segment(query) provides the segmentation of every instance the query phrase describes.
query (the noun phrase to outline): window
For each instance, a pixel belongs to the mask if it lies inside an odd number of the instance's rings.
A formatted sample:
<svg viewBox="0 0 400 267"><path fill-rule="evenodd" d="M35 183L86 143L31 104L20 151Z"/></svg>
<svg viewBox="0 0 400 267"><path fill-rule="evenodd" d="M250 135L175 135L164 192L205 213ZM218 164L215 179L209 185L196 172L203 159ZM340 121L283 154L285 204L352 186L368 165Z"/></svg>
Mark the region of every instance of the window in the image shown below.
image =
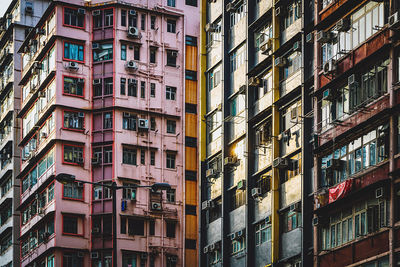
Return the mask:
<svg viewBox="0 0 400 267"><path fill-rule="evenodd" d="M141 81L141 98L145 98L145 83L146 85L145 81Z"/></svg>
<svg viewBox="0 0 400 267"><path fill-rule="evenodd" d="M103 151L104 157L104 163L107 164L112 163L112 146L108 146L104 147Z"/></svg>
<svg viewBox="0 0 400 267"><path fill-rule="evenodd" d="M137 257L136 253L123 253L122 258L122 262L123 262L122 266L130 266L134 267L137 266Z"/></svg>
<svg viewBox="0 0 400 267"><path fill-rule="evenodd" d="M158 48L152 47L150 49L150 60L149 58L150 63L156 63L156 49Z"/></svg>
<svg viewBox="0 0 400 267"><path fill-rule="evenodd" d="M64 145L63 150L64 148L64 162L67 163L83 164L83 147L77 146L68 145Z"/></svg>
<svg viewBox="0 0 400 267"><path fill-rule="evenodd" d="M388 202L384 199L376 199L375 197L365 201L362 201L344 209L341 212L334 214L328 218L326 225L322 228L322 248L325 249L333 248L349 242L356 238L362 237L369 233L373 233L386 226L388 222L389 214Z"/></svg>
<svg viewBox="0 0 400 267"><path fill-rule="evenodd" d="M132 96L137 97L137 91L138 81L135 79L128 79L128 96Z"/></svg>
<svg viewBox="0 0 400 267"><path fill-rule="evenodd" d="M231 205L231 210L233 210L245 204L246 198L246 191L244 190L232 190L231 193L231 200L230 202L232 206Z"/></svg>
<svg viewBox="0 0 400 267"><path fill-rule="evenodd" d="M128 130L130 130L135 131L137 127L137 118L135 114L128 113L124 112L123 115L123 129Z"/></svg>
<svg viewBox="0 0 400 267"><path fill-rule="evenodd" d="M291 25L298 19L300 19L302 15L301 12L301 1L294 1L290 3L289 3L287 7L285 8L288 10L286 10L283 22L283 30L287 28Z"/></svg>
<svg viewBox="0 0 400 267"><path fill-rule="evenodd" d="M103 118L103 129L109 129L113 128L113 116L112 112L106 112L108 113L104 113Z"/></svg>
<svg viewBox="0 0 400 267"><path fill-rule="evenodd" d="M176 67L177 53L177 51L167 50L167 66L169 66Z"/></svg>
<svg viewBox="0 0 400 267"><path fill-rule="evenodd" d="M150 130L155 131L156 127L156 122L155 117L150 117Z"/></svg>
<svg viewBox="0 0 400 267"><path fill-rule="evenodd" d="M150 165L154 166L155 164L155 151L150 151Z"/></svg>
<svg viewBox="0 0 400 267"><path fill-rule="evenodd" d="M93 46L98 46L98 48L94 49L93 50L93 61L95 62L99 62L113 59L113 44L111 43L107 43L103 44L93 43ZM122 58L122 45L121 47L121 60Z"/></svg>
<svg viewBox="0 0 400 267"><path fill-rule="evenodd" d="M185 3L187 5L197 7L197 0L186 0Z"/></svg>
<svg viewBox="0 0 400 267"><path fill-rule="evenodd" d="M175 134L176 132L176 121L171 120L167 120L167 133Z"/></svg>
<svg viewBox="0 0 400 267"><path fill-rule="evenodd" d="M74 199L78 199L82 200L83 198L83 191L84 187L83 184L77 183L73 182L75 183L70 183L63 185L63 197L66 198Z"/></svg>
<svg viewBox="0 0 400 267"><path fill-rule="evenodd" d="M113 9L105 9L104 12L104 25L105 27L112 26L113 26Z"/></svg>
<svg viewBox="0 0 400 267"><path fill-rule="evenodd" d="M70 129L83 130L84 128L84 113L82 112L78 112L64 111L64 128Z"/></svg>
<svg viewBox="0 0 400 267"><path fill-rule="evenodd" d="M94 10L92 11L93 17L93 22L94 26L92 27L97 28L101 28L103 25L103 10Z"/></svg>
<svg viewBox="0 0 400 267"><path fill-rule="evenodd" d="M120 81L120 93L121 95L125 95L126 93L126 78L121 78Z"/></svg>
<svg viewBox="0 0 400 267"><path fill-rule="evenodd" d="M79 257L78 254L80 252L64 252L63 255L63 259L62 266L65 267L82 267L83 265L83 257Z"/></svg>
<svg viewBox="0 0 400 267"><path fill-rule="evenodd" d="M78 12L78 9L75 9L64 7L64 25L72 26L74 27L83 28L84 26L84 21L85 15Z"/></svg>
<svg viewBox="0 0 400 267"><path fill-rule="evenodd" d="M144 220L131 218L128 218L128 234L131 235L139 235L143 236L144 234Z"/></svg>
<svg viewBox="0 0 400 267"><path fill-rule="evenodd" d="M65 94L77 96L83 96L84 84L84 79L64 76L63 78L64 82L64 84L63 93Z"/></svg>
<svg viewBox="0 0 400 267"><path fill-rule="evenodd" d="M230 16L230 26L232 27L238 23L241 19L245 17L246 8L246 4L245 3L241 3L236 9L234 13L233 11Z"/></svg>
<svg viewBox="0 0 400 267"><path fill-rule="evenodd" d="M292 74L297 72L301 67L301 53L299 52L295 52L287 57L287 65L284 67L283 72L283 78L285 79L292 75Z"/></svg>
<svg viewBox="0 0 400 267"><path fill-rule="evenodd" d="M288 211L283 214L283 225L284 223L283 230L284 232L288 232L300 227L301 219L301 213L297 212Z"/></svg>
<svg viewBox="0 0 400 267"><path fill-rule="evenodd" d="M167 202L174 203L175 203L175 194L176 190L174 189L170 189L166 191L166 196Z"/></svg>
<svg viewBox="0 0 400 267"><path fill-rule="evenodd" d="M123 199L134 200L136 200L137 189L134 184L122 184L125 186L129 186L132 188L123 188Z"/></svg>
<svg viewBox="0 0 400 267"><path fill-rule="evenodd" d="M176 100L176 87L167 86L166 89L166 99L169 100Z"/></svg>
<svg viewBox="0 0 400 267"><path fill-rule="evenodd" d="M137 25L137 16L136 12L129 12L128 19L128 26L131 27L135 27L136 29ZM134 11L133 9L132 11Z"/></svg>
<svg viewBox="0 0 400 267"><path fill-rule="evenodd" d="M154 236L155 234L155 222L154 220L150 220L149 223L149 234L150 236Z"/></svg>
<svg viewBox="0 0 400 267"><path fill-rule="evenodd" d="M167 153L166 160L166 168L173 169L175 169L175 163L176 155L172 153Z"/></svg>
<svg viewBox="0 0 400 267"><path fill-rule="evenodd" d="M141 16L141 30L145 30L146 16L147 15L143 14Z"/></svg>
<svg viewBox="0 0 400 267"><path fill-rule="evenodd" d="M121 60L122 60L126 61L127 57L127 46L125 44L121 44Z"/></svg>
<svg viewBox="0 0 400 267"><path fill-rule="evenodd" d="M173 238L175 238L176 232L176 224L175 222L167 221L166 224L166 237Z"/></svg>
<svg viewBox="0 0 400 267"><path fill-rule="evenodd" d="M142 149L140 152L140 160L142 165L145 165L145 150Z"/></svg>
<svg viewBox="0 0 400 267"><path fill-rule="evenodd" d="M137 165L137 150L135 149L123 148L123 164L136 165Z"/></svg>
<svg viewBox="0 0 400 267"><path fill-rule="evenodd" d="M176 6L175 0L167 0L167 6L174 7Z"/></svg>
<svg viewBox="0 0 400 267"><path fill-rule="evenodd" d="M104 89L104 95L112 95L113 93L113 78L111 77L109 78L105 78L104 81L105 88Z"/></svg>
<svg viewBox="0 0 400 267"><path fill-rule="evenodd" d="M197 105L195 104L185 103L185 111L186 113L197 114Z"/></svg>
<svg viewBox="0 0 400 267"><path fill-rule="evenodd" d="M267 241L270 241L271 239L271 225L266 223L264 219L263 221L255 225L255 238L256 246L258 246Z"/></svg>
<svg viewBox="0 0 400 267"><path fill-rule="evenodd" d="M71 43L67 42L64 42L64 57L63 59L82 62L84 61L84 46L80 44Z"/></svg>
<svg viewBox="0 0 400 267"><path fill-rule="evenodd" d="M151 29L154 30L155 30L156 20L156 16L151 16Z"/></svg>
<svg viewBox="0 0 400 267"><path fill-rule="evenodd" d="M231 254L236 254L242 251L244 251L245 247L245 240L244 238L240 238L238 239L232 240L231 247Z"/></svg>
<svg viewBox="0 0 400 267"><path fill-rule="evenodd" d="M111 198L112 196L110 188L101 186L94 186L93 189L93 196L94 200L107 199Z"/></svg>
<svg viewBox="0 0 400 267"><path fill-rule="evenodd" d="M231 53L230 58L230 71L233 72L240 68L245 62L246 54L245 46L243 45L241 46Z"/></svg>
<svg viewBox="0 0 400 267"><path fill-rule="evenodd" d="M125 27L126 25L126 10L121 10L121 26Z"/></svg>
<svg viewBox="0 0 400 267"><path fill-rule="evenodd" d="M156 92L156 84L154 83L150 83L150 97L153 97L154 99Z"/></svg>
<svg viewBox="0 0 400 267"><path fill-rule="evenodd" d="M63 215L63 233L66 234L78 234L78 217L75 216Z"/></svg>
<svg viewBox="0 0 400 267"><path fill-rule="evenodd" d="M140 61L140 46L136 45L134 47L134 60Z"/></svg>
<svg viewBox="0 0 400 267"><path fill-rule="evenodd" d="M174 33L176 33L176 21L174 20L168 19L167 22L167 32Z"/></svg>
<svg viewBox="0 0 400 267"><path fill-rule="evenodd" d="M197 37L186 35L185 38L185 44L188 45L193 46L197 46ZM197 4L197 1L196 2Z"/></svg>

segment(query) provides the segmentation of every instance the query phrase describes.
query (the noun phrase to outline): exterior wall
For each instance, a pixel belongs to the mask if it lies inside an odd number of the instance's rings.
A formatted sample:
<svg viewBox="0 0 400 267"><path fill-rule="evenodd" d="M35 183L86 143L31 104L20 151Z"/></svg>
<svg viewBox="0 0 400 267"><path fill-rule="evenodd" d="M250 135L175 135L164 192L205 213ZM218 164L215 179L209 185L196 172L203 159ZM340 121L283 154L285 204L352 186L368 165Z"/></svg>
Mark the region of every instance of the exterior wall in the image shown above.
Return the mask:
<svg viewBox="0 0 400 267"><path fill-rule="evenodd" d="M9 206L11 210L10 216L1 216L8 219L1 221L0 232L0 236L2 247L0 254L0 262L5 266L19 266L20 262L19 236L20 232L20 216L18 208L20 200L20 191L19 193L20 182L17 178L19 172L20 160L20 155L18 146L20 138L19 131L21 126L17 118L17 112L20 108L20 90L19 83L21 76L21 60L18 51L25 37L26 27L31 27L35 25L48 5L48 1L36 1L30 1L33 9L32 13L26 12L26 1L13 1L7 9L2 19L0 35L0 51L2 51L0 58L0 69L2 69L0 87L0 92L1 112L0 119L1 127L0 150L2 155L10 154L9 164L1 163L0 184L1 189L0 198L0 214L6 214ZM10 242L5 241L10 235ZM12 73L9 77L6 73Z"/></svg>
<svg viewBox="0 0 400 267"><path fill-rule="evenodd" d="M185 102L194 105L197 111L197 80L185 80L186 69L197 75L197 51L198 23L196 19L197 7L188 5L183 1L176 2L176 9L157 2L148 2L144 5L131 3L116 4L102 1L93 1L85 6L79 1L53 2L35 28L56 26L42 36L31 32L22 46L27 47L35 39L39 40L37 52L32 54L25 48L21 49L24 67L21 82L23 94L21 110L18 115L21 119L21 154L37 135L39 144L22 161L20 179L25 184L21 194L20 211L25 214L26 208L30 209L37 193L47 192L54 183L54 197L40 213L22 224L21 240L28 240L37 229L54 221L54 231L48 238L27 252L25 243L21 244L22 254L22 266L45 263L49 266L62 266L70 255L76 264L99 266L110 264L114 258L119 266L134 265L147 266L184 266L197 264L197 228L196 219L197 193L197 178L196 141L196 112L185 113ZM166 191L159 195L146 188L137 188L134 200L127 200L123 190L116 191L117 213L117 254L112 257L112 237L111 232L112 196L104 187L100 193L98 186L89 184L77 185L82 193L82 199L72 199L64 196L72 184L64 185L54 180L55 176L63 173L72 174L78 180L86 182L115 183L119 186L129 185L150 186L155 183L168 183L175 190L174 199L167 200ZM127 33L128 27L121 24L122 11L135 10L141 38L132 39ZM34 75L35 60L40 60L50 49L54 49L50 70L39 70L39 86L29 86ZM70 68L64 50L68 43L83 45L83 61L76 61L77 69ZM85 10L83 27L72 27L65 24L63 15L66 8ZM29 189L25 189L27 178L52 152L52 163ZM94 44L112 44L112 58L96 61ZM125 128L127 112L137 119L147 119L149 129L145 130ZM82 79L82 97L65 92L66 79ZM104 18L102 27L95 27L95 10L105 13L108 9L113 11L112 26L107 26ZM70 129L69 119L65 119L67 112L76 112L82 115L82 129ZM131 70L126 68L127 61L134 60L134 48L140 44L140 60L135 60L139 69ZM126 148L136 149L136 164L128 164L123 152ZM176 66L167 66L167 54L170 50L177 51ZM63 224L75 217L78 225L76 235L65 232L71 223ZM76 156L67 151L70 146L83 149L82 162L78 162ZM128 92L128 79L137 79L137 97ZM173 100L166 99L166 86L176 87L176 92ZM157 47L156 63L149 63L150 47ZM167 19L176 20L175 34L167 31ZM175 133L167 133L167 121L175 121ZM143 233L132 233L139 228L131 223L143 220ZM167 167L167 158L170 154L175 155L174 168ZM54 120L50 131L42 141L42 126L49 127ZM112 81L111 94L106 94L106 81L110 77ZM154 210L152 206L153 201L160 202L162 210ZM166 237L171 223L174 227L174 236ZM125 92L121 91L121 77L126 79ZM157 18L154 29L150 28L152 15ZM121 58L122 45L126 48L126 59ZM46 100L40 98L37 88L46 94ZM101 79L101 94L97 94L99 87L94 83ZM151 95L151 83L155 83L155 97ZM140 27L145 14L145 31ZM193 55L186 57L185 50L191 50ZM145 82L144 96L141 90L141 82ZM188 41L187 35L193 36L194 42ZM154 221L154 233L149 229ZM36 99L47 103L39 105ZM140 157L144 150L144 163ZM74 159L73 163L68 162L69 157ZM154 151L154 165L151 156ZM32 128L32 122L38 126Z"/></svg>

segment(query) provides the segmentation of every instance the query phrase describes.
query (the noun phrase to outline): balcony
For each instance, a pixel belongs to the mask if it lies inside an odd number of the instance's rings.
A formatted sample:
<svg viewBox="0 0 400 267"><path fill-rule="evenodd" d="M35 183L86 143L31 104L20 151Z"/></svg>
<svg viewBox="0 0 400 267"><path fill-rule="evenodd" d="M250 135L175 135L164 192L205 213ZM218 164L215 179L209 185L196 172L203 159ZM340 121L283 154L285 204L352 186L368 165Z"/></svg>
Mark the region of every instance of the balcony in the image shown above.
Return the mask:
<svg viewBox="0 0 400 267"><path fill-rule="evenodd" d="M46 218L54 214L55 212L55 201L53 201L47 205L44 209L44 215L41 215L37 214L29 220L26 224L21 226L21 232L20 236L26 235L25 234L39 223L45 218Z"/></svg>
<svg viewBox="0 0 400 267"><path fill-rule="evenodd" d="M10 200L13 199L14 191L14 187L13 187L11 188L10 188L8 192L5 195L1 196L0 201L0 206L2 206L5 202Z"/></svg>
<svg viewBox="0 0 400 267"><path fill-rule="evenodd" d="M10 159L9 159L3 162L1 167L0 174L0 179L8 172L12 172L13 170L12 158Z"/></svg>
<svg viewBox="0 0 400 267"><path fill-rule="evenodd" d="M208 16L207 21L210 22L214 22L218 17L222 15L224 1L220 0L215 0L217 1L209 1L207 6L208 10L207 12Z"/></svg>
<svg viewBox="0 0 400 267"><path fill-rule="evenodd" d="M301 33L302 25L302 21L301 19L297 19L295 22L283 31L281 33L281 45L285 43L295 36L296 34Z"/></svg>
<svg viewBox="0 0 400 267"><path fill-rule="evenodd" d="M280 197L281 201L280 206L281 208L286 207L292 204L301 200L301 174L298 175L290 179L281 185L281 189L280 191L281 195Z"/></svg>
<svg viewBox="0 0 400 267"><path fill-rule="evenodd" d="M207 145L207 157L208 157L215 154L220 151L221 151L222 147L222 138L221 136L214 140L208 144Z"/></svg>
<svg viewBox="0 0 400 267"><path fill-rule="evenodd" d="M216 109L221 105L222 99L222 86L221 84L211 90L208 95L207 100L207 112L209 112Z"/></svg>
<svg viewBox="0 0 400 267"><path fill-rule="evenodd" d="M280 82L280 93L281 97L289 93L298 87L301 86L302 80L302 73L301 68L294 73L288 77L284 80Z"/></svg>
<svg viewBox="0 0 400 267"><path fill-rule="evenodd" d="M272 106L272 99L273 101L272 91L269 92L259 99L253 104L253 116L256 116L261 112Z"/></svg>
<svg viewBox="0 0 400 267"><path fill-rule="evenodd" d="M230 116L225 119L228 124L229 122L229 141L233 141L246 134L246 123L245 112L242 112L235 116Z"/></svg>
<svg viewBox="0 0 400 267"><path fill-rule="evenodd" d="M44 172L44 174L37 178L37 183L24 192L23 193L21 196L20 204L25 203L25 202L33 193L37 191L37 189L41 187L47 180L52 179L55 175L55 164L54 164Z"/></svg>

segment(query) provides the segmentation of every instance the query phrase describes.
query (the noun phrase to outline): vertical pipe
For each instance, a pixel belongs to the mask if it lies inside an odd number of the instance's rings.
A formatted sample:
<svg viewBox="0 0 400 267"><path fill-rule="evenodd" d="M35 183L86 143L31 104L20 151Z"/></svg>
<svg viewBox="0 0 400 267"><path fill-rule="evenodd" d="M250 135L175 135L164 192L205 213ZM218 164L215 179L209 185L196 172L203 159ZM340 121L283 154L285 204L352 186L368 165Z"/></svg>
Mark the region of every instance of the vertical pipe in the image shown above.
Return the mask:
<svg viewBox="0 0 400 267"><path fill-rule="evenodd" d="M112 233L112 238L113 250L112 259L113 267L117 267L118 266L117 255L118 250L117 249L117 227L116 222L117 224L116 215L117 206L116 199L116 182L113 182L111 187L112 193L112 228L113 226Z"/></svg>

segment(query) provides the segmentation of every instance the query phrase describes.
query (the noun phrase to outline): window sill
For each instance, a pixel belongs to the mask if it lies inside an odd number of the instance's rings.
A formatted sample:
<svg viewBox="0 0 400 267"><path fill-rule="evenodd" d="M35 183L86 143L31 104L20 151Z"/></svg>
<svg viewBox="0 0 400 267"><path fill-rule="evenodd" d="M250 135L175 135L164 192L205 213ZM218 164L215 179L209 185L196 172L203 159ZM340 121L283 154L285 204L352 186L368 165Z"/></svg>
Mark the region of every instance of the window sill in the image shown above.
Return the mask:
<svg viewBox="0 0 400 267"><path fill-rule="evenodd" d="M76 129L63 127L60 129L64 130L76 132L82 132L82 133L86 130L84 129Z"/></svg>
<svg viewBox="0 0 400 267"><path fill-rule="evenodd" d="M69 96L73 97L84 98L84 95L80 95L67 93L63 92L62 94L65 96Z"/></svg>
<svg viewBox="0 0 400 267"><path fill-rule="evenodd" d="M65 197L63 195L62 199L65 200L69 200L73 201L82 202L84 203L85 202L84 199L80 199Z"/></svg>

